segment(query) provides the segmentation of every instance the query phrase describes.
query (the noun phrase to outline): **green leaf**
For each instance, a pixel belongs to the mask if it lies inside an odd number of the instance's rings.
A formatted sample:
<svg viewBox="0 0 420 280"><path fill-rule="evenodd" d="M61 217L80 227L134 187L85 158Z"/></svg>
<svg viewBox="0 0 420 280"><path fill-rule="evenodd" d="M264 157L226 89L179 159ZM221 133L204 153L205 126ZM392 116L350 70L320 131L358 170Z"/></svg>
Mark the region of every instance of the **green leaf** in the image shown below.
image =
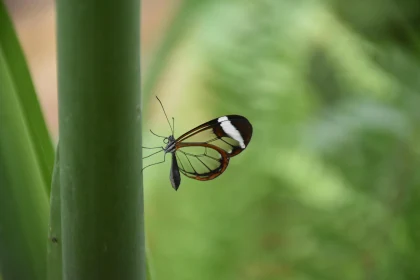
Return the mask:
<svg viewBox="0 0 420 280"><path fill-rule="evenodd" d="M0 1L0 147L0 248L0 264L3 280L16 279L25 279L44 280L46 275L46 241L48 221L48 200L50 180L54 152L51 143L23 54L4 4Z"/></svg>
<svg viewBox="0 0 420 280"><path fill-rule="evenodd" d="M36 156L37 164L41 170L41 174L48 196L50 191L52 168L53 170L54 151L50 136L46 126L29 71L22 49L18 41L17 36L3 2L0 2L0 49L3 55L4 62L14 87L17 100L21 109L20 111L29 137L31 142L31 149L33 149Z"/></svg>

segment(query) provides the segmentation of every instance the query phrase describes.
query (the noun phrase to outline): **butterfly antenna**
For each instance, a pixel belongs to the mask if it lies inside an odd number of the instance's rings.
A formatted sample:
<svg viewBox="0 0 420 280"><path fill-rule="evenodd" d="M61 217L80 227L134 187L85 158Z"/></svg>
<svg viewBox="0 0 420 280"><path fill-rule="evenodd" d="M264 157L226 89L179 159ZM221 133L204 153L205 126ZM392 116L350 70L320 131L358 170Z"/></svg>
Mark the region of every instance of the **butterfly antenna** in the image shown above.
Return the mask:
<svg viewBox="0 0 420 280"><path fill-rule="evenodd" d="M145 166L147 167L142 168L141 172L144 172L142 171L149 167L160 164L165 162L166 158L166 154L165 153L164 157L163 161L162 161Z"/></svg>
<svg viewBox="0 0 420 280"><path fill-rule="evenodd" d="M160 104L162 108L166 118L171 129L173 135L174 131L174 130L170 123L167 115L164 108L162 103L158 97L156 95L156 97Z"/></svg>
<svg viewBox="0 0 420 280"><path fill-rule="evenodd" d="M174 134L174 127L175 129L174 124L174 117L172 117L173 123L173 136Z"/></svg>

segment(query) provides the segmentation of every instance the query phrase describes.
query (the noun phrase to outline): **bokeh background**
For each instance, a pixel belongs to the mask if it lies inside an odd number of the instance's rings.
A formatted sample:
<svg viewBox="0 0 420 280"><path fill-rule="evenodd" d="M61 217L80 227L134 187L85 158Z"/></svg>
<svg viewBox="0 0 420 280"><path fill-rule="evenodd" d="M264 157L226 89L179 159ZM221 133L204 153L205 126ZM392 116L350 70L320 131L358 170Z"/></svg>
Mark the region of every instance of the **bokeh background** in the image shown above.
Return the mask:
<svg viewBox="0 0 420 280"><path fill-rule="evenodd" d="M224 175L210 182L200 182L183 177L178 193L170 187L168 163L145 170L146 221L149 258L155 279L191 280L358 279L420 279L420 0L370 0L262 0L256 1L222 0L143 0L141 24L144 146L162 145L161 140L148 133L149 128L162 135L169 135L170 131L159 105L152 96L159 95L169 115L175 117L175 136L210 119L226 114L245 115L254 126L254 135L246 151L232 160ZM55 25L55 6L52 0L5 0L17 29L52 137L58 139ZM147 164L161 160L160 155L143 162Z"/></svg>

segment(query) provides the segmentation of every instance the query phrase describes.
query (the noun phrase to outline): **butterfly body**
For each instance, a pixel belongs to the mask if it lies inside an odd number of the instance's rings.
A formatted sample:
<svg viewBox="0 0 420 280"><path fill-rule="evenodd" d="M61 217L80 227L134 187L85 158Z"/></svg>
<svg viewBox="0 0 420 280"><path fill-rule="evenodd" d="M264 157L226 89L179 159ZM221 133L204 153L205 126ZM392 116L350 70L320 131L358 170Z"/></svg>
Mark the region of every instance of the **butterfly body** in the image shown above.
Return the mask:
<svg viewBox="0 0 420 280"><path fill-rule="evenodd" d="M169 137L162 137L166 146L161 148L165 155L162 162L165 162L165 157L168 153L172 154L170 176L170 181L174 189L178 190L181 180L181 173L190 178L201 181L206 181L211 180L221 175L226 169L231 158L237 155L247 148L252 136L253 129L251 124L245 117L237 115L226 115L209 121L192 129L175 139L172 126L171 125L172 133Z"/></svg>
<svg viewBox="0 0 420 280"><path fill-rule="evenodd" d="M170 180L172 187L176 190L178 190L179 187L181 182L181 178L179 169L176 158L175 152L173 152L172 155L172 160L170 174Z"/></svg>
<svg viewBox="0 0 420 280"><path fill-rule="evenodd" d="M175 153L176 151L176 141L173 135L171 135L163 139L165 143L167 140L167 144L165 148L163 148L165 155L169 152L172 156L171 163L170 176L170 180L172 187L176 190L178 189L181 181L181 178L178 165L177 162Z"/></svg>

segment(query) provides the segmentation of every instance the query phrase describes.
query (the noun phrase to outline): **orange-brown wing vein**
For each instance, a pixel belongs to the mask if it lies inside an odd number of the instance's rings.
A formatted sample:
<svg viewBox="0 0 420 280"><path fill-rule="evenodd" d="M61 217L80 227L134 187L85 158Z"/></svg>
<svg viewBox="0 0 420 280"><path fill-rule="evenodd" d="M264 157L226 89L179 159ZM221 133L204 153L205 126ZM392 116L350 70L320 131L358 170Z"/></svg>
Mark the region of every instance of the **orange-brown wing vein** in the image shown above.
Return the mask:
<svg viewBox="0 0 420 280"><path fill-rule="evenodd" d="M228 165L230 157L225 151L217 146L207 143L196 142L198 143L191 142L187 143L178 142L176 145L176 150L175 154L180 172L186 176L201 181L211 180L222 174L226 169Z"/></svg>

